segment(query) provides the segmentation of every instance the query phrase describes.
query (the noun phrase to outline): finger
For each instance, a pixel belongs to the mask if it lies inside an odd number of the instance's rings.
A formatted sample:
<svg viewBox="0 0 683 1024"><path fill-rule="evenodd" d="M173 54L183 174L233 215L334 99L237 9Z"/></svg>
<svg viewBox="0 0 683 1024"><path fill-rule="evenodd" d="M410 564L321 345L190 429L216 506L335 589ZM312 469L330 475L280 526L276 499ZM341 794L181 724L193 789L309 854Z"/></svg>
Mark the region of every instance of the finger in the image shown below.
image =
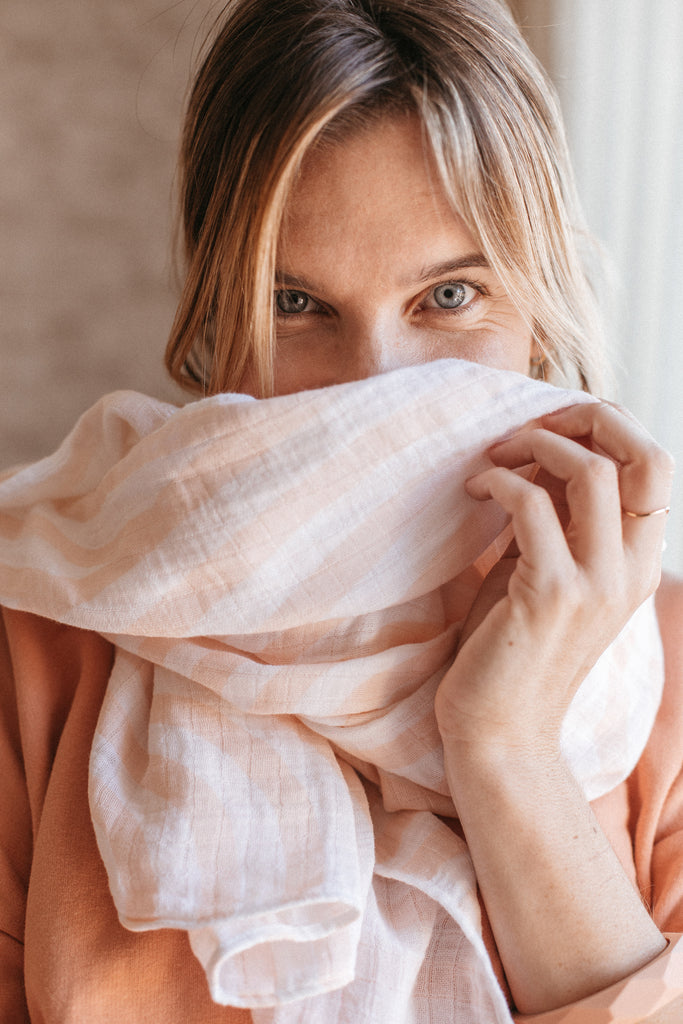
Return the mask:
<svg viewBox="0 0 683 1024"><path fill-rule="evenodd" d="M570 516L570 524L567 535L571 551L582 565L594 567L613 565L615 560L623 557L620 503L617 468L612 460L596 453L568 438L539 428L514 436L489 449L489 456L493 462L511 469L532 462L538 463L544 470L565 483L566 500Z"/></svg>
<svg viewBox="0 0 683 1024"><path fill-rule="evenodd" d="M622 533L625 547L637 561L637 570L643 578L658 579L666 521L666 514L653 515L645 514L668 507L672 487L674 464L670 454L658 445L647 431L631 414L611 403L594 403L590 405L569 407L558 414L544 417L542 421L546 428L570 436L577 429L583 437L590 435L593 446L603 450L619 463L620 504L623 510L642 514L637 517L623 516Z"/></svg>
<svg viewBox="0 0 683 1024"><path fill-rule="evenodd" d="M550 497L545 490L516 473L503 467L493 467L466 481L466 489L471 496L478 500L494 499L510 514L521 559L536 575L539 588L546 582L570 579L575 567L567 542Z"/></svg>
<svg viewBox="0 0 683 1024"><path fill-rule="evenodd" d="M666 506L670 497L674 467L673 459L634 417L612 403L601 402L573 406L543 417L541 423L544 428L567 437L584 437L590 435L593 445L606 453L620 465L621 498L623 506L639 512ZM629 502L635 502L634 508Z"/></svg>

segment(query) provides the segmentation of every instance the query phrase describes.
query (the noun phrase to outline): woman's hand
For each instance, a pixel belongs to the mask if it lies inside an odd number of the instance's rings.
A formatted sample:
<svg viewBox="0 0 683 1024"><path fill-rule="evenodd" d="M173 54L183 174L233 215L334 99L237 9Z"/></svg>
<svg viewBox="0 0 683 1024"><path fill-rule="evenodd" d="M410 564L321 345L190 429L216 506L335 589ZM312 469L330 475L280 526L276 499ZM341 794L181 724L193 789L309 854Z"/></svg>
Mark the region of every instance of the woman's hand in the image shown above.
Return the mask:
<svg viewBox="0 0 683 1024"><path fill-rule="evenodd" d="M497 500L511 515L516 544L487 577L467 621L456 658L440 684L434 707L443 741L446 774L516 1006L525 1013L535 1013L580 999L634 972L663 950L665 943L599 827L560 753L560 728L569 703L586 673L659 581L665 514L630 519L622 509L645 514L668 505L673 461L629 415L603 402L569 407L495 446L489 453L494 466L467 482L472 497ZM514 471L534 463L540 468L532 482Z"/></svg>
<svg viewBox="0 0 683 1024"><path fill-rule="evenodd" d="M666 507L670 497L673 467L671 458L629 414L608 403L579 404L543 418L539 427L523 431L493 447L489 453L494 466L468 481L467 491L477 500L496 499L511 515L517 549L497 565L483 585L465 627L456 659L440 685L435 711L445 744L494 744L527 751L532 757L557 755L563 717L581 681L643 600L658 586L666 514L630 519L622 509L642 513ZM532 482L513 471L535 462L541 469Z"/></svg>

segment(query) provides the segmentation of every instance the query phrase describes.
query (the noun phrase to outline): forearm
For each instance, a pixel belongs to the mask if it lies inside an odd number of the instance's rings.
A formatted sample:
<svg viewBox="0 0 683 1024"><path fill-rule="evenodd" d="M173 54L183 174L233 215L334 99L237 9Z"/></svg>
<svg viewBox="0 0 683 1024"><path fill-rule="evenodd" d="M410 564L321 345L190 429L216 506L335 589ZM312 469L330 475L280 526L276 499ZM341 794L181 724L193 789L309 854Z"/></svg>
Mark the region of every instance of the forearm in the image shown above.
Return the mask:
<svg viewBox="0 0 683 1024"><path fill-rule="evenodd" d="M533 1013L569 1003L605 987L638 969L662 951L666 944L624 872L565 763L560 759L538 760L521 752L447 747L447 773L508 981L519 1011Z"/></svg>

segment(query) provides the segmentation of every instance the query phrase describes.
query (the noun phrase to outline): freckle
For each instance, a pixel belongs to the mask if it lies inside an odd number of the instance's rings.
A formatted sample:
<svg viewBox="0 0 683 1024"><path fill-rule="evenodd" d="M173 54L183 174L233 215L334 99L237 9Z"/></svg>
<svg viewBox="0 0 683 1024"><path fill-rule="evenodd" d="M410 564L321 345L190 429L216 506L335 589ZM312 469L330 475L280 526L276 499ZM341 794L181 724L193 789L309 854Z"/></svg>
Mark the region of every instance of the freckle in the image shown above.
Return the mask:
<svg viewBox="0 0 683 1024"><path fill-rule="evenodd" d="M508 646L512 647L513 645L514 647L514 641L510 640L508 642Z"/></svg>

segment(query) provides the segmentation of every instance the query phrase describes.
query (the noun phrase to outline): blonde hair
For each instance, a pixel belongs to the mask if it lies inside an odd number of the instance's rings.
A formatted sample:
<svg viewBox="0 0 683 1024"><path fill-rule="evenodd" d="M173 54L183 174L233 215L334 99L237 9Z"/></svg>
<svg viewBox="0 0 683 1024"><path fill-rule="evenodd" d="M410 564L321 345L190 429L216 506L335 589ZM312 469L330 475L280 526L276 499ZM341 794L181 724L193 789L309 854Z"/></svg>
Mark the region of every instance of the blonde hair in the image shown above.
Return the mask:
<svg viewBox="0 0 683 1024"><path fill-rule="evenodd" d="M274 338L273 293L277 245L287 197L307 151L322 140L341 145L345 135L371 125L374 119L402 114L417 114L447 195L474 235L513 300L527 313L550 380L596 389L602 377L602 346L590 270L585 268L586 236L576 199L557 102L545 75L528 49L507 9L496 0L233 0L226 6L191 91L180 154L182 222L186 271L184 287L166 353L167 368L178 382L209 394L237 389L248 368L258 382L258 394L272 394Z"/></svg>

